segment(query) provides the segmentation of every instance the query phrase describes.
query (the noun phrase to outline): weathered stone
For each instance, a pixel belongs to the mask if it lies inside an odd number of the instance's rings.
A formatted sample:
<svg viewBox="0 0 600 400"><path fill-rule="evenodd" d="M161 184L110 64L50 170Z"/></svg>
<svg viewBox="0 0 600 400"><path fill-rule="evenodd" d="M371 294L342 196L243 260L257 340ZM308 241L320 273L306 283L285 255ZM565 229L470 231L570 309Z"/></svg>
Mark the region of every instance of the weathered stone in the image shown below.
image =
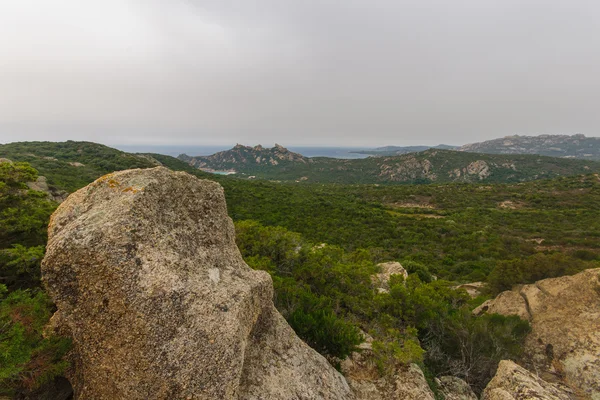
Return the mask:
<svg viewBox="0 0 600 400"><path fill-rule="evenodd" d="M397 365L390 375L382 376L374 362L375 358L371 350L364 348L360 353L356 352L341 363L341 369L355 394L357 400L434 400L434 396L420 368L414 364L407 366Z"/></svg>
<svg viewBox="0 0 600 400"><path fill-rule="evenodd" d="M470 386L463 380L457 377L451 376L443 376L439 378L436 378L436 382L438 385L446 400L477 400L477 397L474 393Z"/></svg>
<svg viewBox="0 0 600 400"><path fill-rule="evenodd" d="M580 390L595 399L600 399L600 269L590 269L574 275L542 280L530 285L525 285L514 290L501 293L496 299L484 303L476 312L493 312L506 315L515 314L530 320L532 330L525 340L525 367L538 373L545 381L566 383L571 387Z"/></svg>
<svg viewBox="0 0 600 400"><path fill-rule="evenodd" d="M380 292L389 292L389 281L392 275L401 275L405 280L408 276L408 273L399 262L384 262L377 265L381 268L381 272L372 276L371 279L376 289Z"/></svg>
<svg viewBox="0 0 600 400"><path fill-rule="evenodd" d="M77 399L354 399L344 378L321 356L301 341L272 305L272 281L267 273L250 269L244 262L235 244L233 223L228 216L222 188L214 182L198 179L188 174L158 167L152 169L123 171L107 175L73 194L61 205L51 218L47 251L42 268L44 282L58 309L52 321L56 331L73 337L74 349L71 356L75 364L69 376Z"/></svg>
<svg viewBox="0 0 600 400"><path fill-rule="evenodd" d="M55 201L60 203L66 199L69 194L65 191L56 189L49 186L47 182L47 178L43 176L39 176L35 182L28 182L27 185L29 189L37 191L45 192L50 200Z"/></svg>
<svg viewBox="0 0 600 400"><path fill-rule="evenodd" d="M479 315L486 313L495 313L505 315L516 315L525 320L530 320L530 315L524 298L517 291L506 291L499 294L496 299L488 300L473 310L474 314Z"/></svg>
<svg viewBox="0 0 600 400"><path fill-rule="evenodd" d="M520 366L511 361L504 360L500 362L497 372L493 379L488 384L482 395L482 400L573 400L578 398L573 391L565 387L546 382Z"/></svg>
<svg viewBox="0 0 600 400"><path fill-rule="evenodd" d="M485 288L486 284L483 282L470 282L472 283L467 283L455 286L454 288L457 289L464 289L471 298L475 298L481 295L484 288Z"/></svg>

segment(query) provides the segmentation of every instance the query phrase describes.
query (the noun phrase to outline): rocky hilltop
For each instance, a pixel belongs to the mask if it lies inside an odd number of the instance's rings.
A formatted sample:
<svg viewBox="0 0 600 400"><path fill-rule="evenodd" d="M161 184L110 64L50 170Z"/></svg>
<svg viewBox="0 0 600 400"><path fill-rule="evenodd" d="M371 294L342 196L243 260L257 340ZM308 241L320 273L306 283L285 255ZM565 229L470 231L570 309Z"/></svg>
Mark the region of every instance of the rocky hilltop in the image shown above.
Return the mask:
<svg viewBox="0 0 600 400"><path fill-rule="evenodd" d="M107 175L70 196L53 215L49 228L49 240L42 268L43 280L58 309L52 320L55 331L72 338L74 346L71 356L74 365L68 376L78 399L354 399L345 380L324 358L301 341L273 306L271 279L266 272L251 270L244 262L235 244L233 223L228 216L222 188L215 182L200 180L188 174L158 167L144 170L130 170Z"/></svg>
<svg viewBox="0 0 600 400"><path fill-rule="evenodd" d="M260 145L252 147L238 144L229 150L216 153L209 156L201 156L193 157L183 154L178 157L181 160L187 162L196 168L210 170L224 170L245 171L251 168L259 166L265 166L270 167L284 165L291 163L308 163L309 159L297 153L292 152L278 144L271 148L265 148Z"/></svg>
<svg viewBox="0 0 600 400"><path fill-rule="evenodd" d="M535 154L556 157L588 159L591 160L600 160L600 138L596 137L587 137L581 134L574 135L555 135L521 136L517 135L476 143L464 145L458 149L459 151L483 153L496 154Z"/></svg>
<svg viewBox="0 0 600 400"><path fill-rule="evenodd" d="M553 399L558 398L585 398L600 399L600 268L587 270L573 276L567 276L542 280L534 284L517 287L513 290L501 293L496 299L487 301L473 312L478 313L496 313L506 315L517 315L530 321L532 329L525 342L525 350L524 366L540 378L534 386L540 386L547 382L546 390L564 394L545 397L514 397L519 398ZM509 377L515 375L504 370L515 368L506 366L503 370L502 363L498 373ZM492 387L500 386L499 381L508 382L512 379L498 378L491 382ZM485 399L500 399L505 397L489 397ZM564 393L575 393L568 397ZM523 373L519 373L523 377L527 376ZM486 391L491 394L491 389Z"/></svg>

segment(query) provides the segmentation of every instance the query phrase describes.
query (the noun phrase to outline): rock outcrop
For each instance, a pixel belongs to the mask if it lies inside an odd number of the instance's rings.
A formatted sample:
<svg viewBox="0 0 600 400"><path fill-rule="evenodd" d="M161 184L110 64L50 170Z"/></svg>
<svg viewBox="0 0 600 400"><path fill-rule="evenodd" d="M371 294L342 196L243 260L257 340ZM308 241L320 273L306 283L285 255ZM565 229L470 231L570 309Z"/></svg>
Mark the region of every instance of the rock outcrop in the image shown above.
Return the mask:
<svg viewBox="0 0 600 400"><path fill-rule="evenodd" d="M398 262L387 262L376 265L381 268L381 272L372 276L371 280L376 289L380 292L388 293L389 289L389 281L392 275L397 275L401 276L405 279L408 277L408 273L402 265Z"/></svg>
<svg viewBox="0 0 600 400"><path fill-rule="evenodd" d="M576 390L584 393L594 399L600 399L600 268L587 270L572 276L547 279L502 293L496 299L486 302L473 312L480 313L498 313L506 315L514 314L530 321L532 330L525 340L524 349L525 353L524 364L529 370L533 371L546 381L565 383Z"/></svg>
<svg viewBox="0 0 600 400"><path fill-rule="evenodd" d="M53 188L49 186L47 182L47 178L43 176L39 176L35 182L28 182L27 186L32 190L44 192L47 194L48 199L55 201L60 203L66 199L68 195L66 191Z"/></svg>
<svg viewBox="0 0 600 400"><path fill-rule="evenodd" d="M467 283L455 286L454 288L457 289L464 289L471 298L475 298L481 295L486 285L484 282L470 282L472 283Z"/></svg>
<svg viewBox="0 0 600 400"><path fill-rule="evenodd" d="M463 380L457 377L451 376L444 376L435 379L441 392L444 396L445 400L478 400L477 397L469 385Z"/></svg>
<svg viewBox="0 0 600 400"><path fill-rule="evenodd" d="M228 216L222 188L217 183L198 179L188 174L158 167L153 169L123 171L107 175L68 197L51 217L47 250L42 267L43 280L58 309L52 321L56 331L72 337L74 346L71 356L75 363L69 375L76 399L354 399L343 377L321 356L301 341L273 306L271 280L267 272L251 270L244 262L235 244L233 223Z"/></svg>
<svg viewBox="0 0 600 400"><path fill-rule="evenodd" d="M350 386L354 392L357 400L434 400L435 396L429 387L422 371L417 365L413 364L406 366L399 366L395 368L392 374L388 376L381 376L374 362L373 353L368 349L364 348L360 353L353 353L352 356L342 362L341 368Z"/></svg>
<svg viewBox="0 0 600 400"><path fill-rule="evenodd" d="M577 398L574 392L567 388L554 384L545 381L511 361L500 361L497 372L493 379L488 384L482 395L482 400L572 400Z"/></svg>

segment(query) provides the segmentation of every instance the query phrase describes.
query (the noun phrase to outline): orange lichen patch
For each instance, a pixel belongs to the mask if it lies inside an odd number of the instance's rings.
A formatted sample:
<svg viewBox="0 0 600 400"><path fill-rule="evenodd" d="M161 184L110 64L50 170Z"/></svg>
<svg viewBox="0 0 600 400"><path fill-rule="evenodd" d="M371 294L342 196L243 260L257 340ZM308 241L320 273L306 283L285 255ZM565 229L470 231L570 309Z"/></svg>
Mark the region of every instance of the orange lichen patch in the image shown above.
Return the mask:
<svg viewBox="0 0 600 400"><path fill-rule="evenodd" d="M119 186L120 185L119 182L113 179L109 179L111 180L108 180L108 186L111 188L115 188Z"/></svg>
<svg viewBox="0 0 600 400"><path fill-rule="evenodd" d="M143 190L141 189L132 187L128 187L122 190L123 193L127 193L129 192L133 194L135 194Z"/></svg>
<svg viewBox="0 0 600 400"><path fill-rule="evenodd" d="M109 173L97 179L96 182L100 183L110 179L113 177L114 173Z"/></svg>

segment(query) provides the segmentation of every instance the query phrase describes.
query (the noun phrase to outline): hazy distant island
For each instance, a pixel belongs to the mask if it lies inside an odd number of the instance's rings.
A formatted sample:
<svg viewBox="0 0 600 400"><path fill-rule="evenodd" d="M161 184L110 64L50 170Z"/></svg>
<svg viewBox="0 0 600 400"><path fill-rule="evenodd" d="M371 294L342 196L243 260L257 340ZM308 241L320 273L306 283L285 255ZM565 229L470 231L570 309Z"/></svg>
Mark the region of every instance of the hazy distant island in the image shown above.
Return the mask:
<svg viewBox="0 0 600 400"><path fill-rule="evenodd" d="M380 156L388 156L405 154L424 151L430 149L434 149L453 150L458 148L460 146L454 146L450 145L440 144L441 145L433 146L420 145L412 146L387 146L364 150L356 151L353 153Z"/></svg>
<svg viewBox="0 0 600 400"><path fill-rule="evenodd" d="M587 137L581 133L573 135L548 135L528 136L514 135L496 139L457 146L446 145L442 144L435 146L388 146L357 151L356 153L377 156L391 156L423 151L433 148L438 149L491 154L535 154L554 157L587 159L588 160L600 160L600 137Z"/></svg>

